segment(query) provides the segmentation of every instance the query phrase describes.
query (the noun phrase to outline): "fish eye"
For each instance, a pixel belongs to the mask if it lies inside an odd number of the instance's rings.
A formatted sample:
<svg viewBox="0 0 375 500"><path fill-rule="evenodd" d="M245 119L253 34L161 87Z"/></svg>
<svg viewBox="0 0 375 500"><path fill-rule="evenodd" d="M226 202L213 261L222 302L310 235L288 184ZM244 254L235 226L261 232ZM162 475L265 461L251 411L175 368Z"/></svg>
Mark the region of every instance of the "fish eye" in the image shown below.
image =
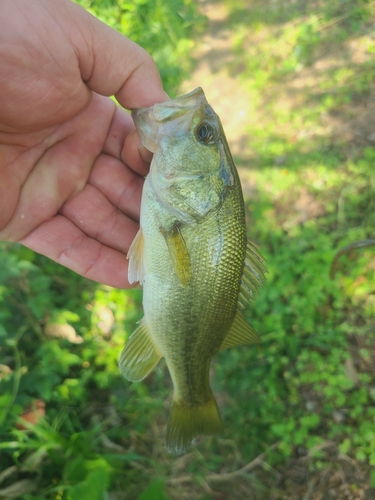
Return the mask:
<svg viewBox="0 0 375 500"><path fill-rule="evenodd" d="M196 131L196 136L199 142L206 145L211 144L213 144L215 136L215 131L213 127L210 123L204 122L202 122L197 126Z"/></svg>

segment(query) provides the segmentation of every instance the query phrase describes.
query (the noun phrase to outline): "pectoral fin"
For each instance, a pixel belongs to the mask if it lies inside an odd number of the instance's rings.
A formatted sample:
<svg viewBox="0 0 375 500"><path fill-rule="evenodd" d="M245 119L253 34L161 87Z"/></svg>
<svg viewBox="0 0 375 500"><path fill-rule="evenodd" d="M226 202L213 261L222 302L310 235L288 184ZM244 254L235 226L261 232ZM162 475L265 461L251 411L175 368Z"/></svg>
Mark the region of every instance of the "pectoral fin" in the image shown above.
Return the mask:
<svg viewBox="0 0 375 500"><path fill-rule="evenodd" d="M239 296L239 307L244 308L252 298L253 300L255 295L258 291L258 288L263 287L263 283L266 279L265 274L267 271L263 263L264 259L256 247L252 242L248 241L247 243L246 254Z"/></svg>
<svg viewBox="0 0 375 500"><path fill-rule="evenodd" d="M162 355L154 344L150 336L143 318L139 326L130 337L123 350L120 357L119 367L123 376L132 381L139 381L143 379L148 375L161 359Z"/></svg>
<svg viewBox="0 0 375 500"><path fill-rule="evenodd" d="M254 328L249 325L246 321L242 315L239 310L237 310L233 323L222 344L220 350L239 345L257 343L261 340Z"/></svg>
<svg viewBox="0 0 375 500"><path fill-rule="evenodd" d="M191 262L187 247L180 229L180 223L176 223L169 229L161 228L161 231L166 241L170 256L176 273L182 285L186 287L189 283L191 278Z"/></svg>
<svg viewBox="0 0 375 500"><path fill-rule="evenodd" d="M143 282L144 272L143 258L144 252L144 241L143 234L140 228L129 249L127 256L129 260L128 277L129 283L139 282L141 286Z"/></svg>

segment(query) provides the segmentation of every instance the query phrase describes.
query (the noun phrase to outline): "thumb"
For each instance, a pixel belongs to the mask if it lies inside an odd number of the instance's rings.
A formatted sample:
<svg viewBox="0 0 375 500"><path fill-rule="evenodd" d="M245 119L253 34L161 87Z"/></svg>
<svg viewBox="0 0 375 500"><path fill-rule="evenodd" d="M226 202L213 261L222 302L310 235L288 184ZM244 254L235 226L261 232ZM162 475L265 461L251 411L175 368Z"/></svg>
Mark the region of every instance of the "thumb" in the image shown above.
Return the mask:
<svg viewBox="0 0 375 500"><path fill-rule="evenodd" d="M130 109L150 106L157 102L162 102L169 99L163 89L160 75L152 58L143 48L100 21L78 5L68 0L58 2L64 9L64 16L67 23L67 30L78 55L79 66L82 78L86 84L92 91L105 96L115 95L120 104L125 108Z"/></svg>

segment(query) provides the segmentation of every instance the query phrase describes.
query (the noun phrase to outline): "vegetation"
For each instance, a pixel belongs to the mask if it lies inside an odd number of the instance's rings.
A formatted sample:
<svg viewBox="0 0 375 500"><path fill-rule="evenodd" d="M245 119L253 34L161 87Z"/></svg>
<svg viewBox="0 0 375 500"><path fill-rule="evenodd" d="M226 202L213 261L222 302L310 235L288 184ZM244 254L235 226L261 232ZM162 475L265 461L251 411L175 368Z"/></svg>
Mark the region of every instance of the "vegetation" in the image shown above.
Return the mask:
<svg viewBox="0 0 375 500"><path fill-rule="evenodd" d="M164 443L171 385L163 362L143 383L129 383L120 377L116 363L123 345L141 315L141 292L116 290L89 282L22 247L3 243L0 254L0 498L68 500L103 499L155 500L228 498L232 500L273 499L370 499L375 497L375 247L358 248L340 257L334 279L330 279L330 266L338 249L355 241L375 238L375 138L372 124L375 74L373 26L375 19L374 3L361 0L280 1L228 0L226 27L233 31L233 63L227 70L240 77L244 98L251 100L253 107L249 122L251 156L235 158L244 181L249 221L249 236L261 247L269 269L268 282L248 312L249 319L262 337L262 344L220 352L214 363L214 386L225 425L224 436L200 439L190 453L179 458L166 456ZM191 29L197 15L193 4L182 0L163 2L81 1L82 5L151 50L162 72L168 90L173 96L190 65Z"/></svg>

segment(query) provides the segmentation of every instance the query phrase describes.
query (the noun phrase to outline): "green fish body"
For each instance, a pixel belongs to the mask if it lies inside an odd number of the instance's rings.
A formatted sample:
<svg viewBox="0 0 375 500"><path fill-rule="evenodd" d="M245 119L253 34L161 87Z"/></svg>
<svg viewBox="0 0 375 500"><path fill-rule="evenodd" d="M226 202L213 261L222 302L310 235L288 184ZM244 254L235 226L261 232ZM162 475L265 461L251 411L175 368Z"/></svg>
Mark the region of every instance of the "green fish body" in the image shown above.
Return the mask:
<svg viewBox="0 0 375 500"><path fill-rule="evenodd" d="M202 89L198 88L191 93L171 101L135 111L133 116L143 144L154 153L149 175L145 181L142 198L140 229L129 251L129 281L142 283L144 292L143 301L144 317L124 348L120 361L120 369L128 380L141 380L155 367L161 357L165 358L174 385L174 398L167 431L167 448L172 453L183 453L197 434L218 434L222 427L220 416L209 382L210 359L222 348L259 341L255 331L247 324L240 311L257 290L263 279L265 270L260 255L252 244L247 242L244 204L240 181L224 135L220 120L206 100Z"/></svg>

